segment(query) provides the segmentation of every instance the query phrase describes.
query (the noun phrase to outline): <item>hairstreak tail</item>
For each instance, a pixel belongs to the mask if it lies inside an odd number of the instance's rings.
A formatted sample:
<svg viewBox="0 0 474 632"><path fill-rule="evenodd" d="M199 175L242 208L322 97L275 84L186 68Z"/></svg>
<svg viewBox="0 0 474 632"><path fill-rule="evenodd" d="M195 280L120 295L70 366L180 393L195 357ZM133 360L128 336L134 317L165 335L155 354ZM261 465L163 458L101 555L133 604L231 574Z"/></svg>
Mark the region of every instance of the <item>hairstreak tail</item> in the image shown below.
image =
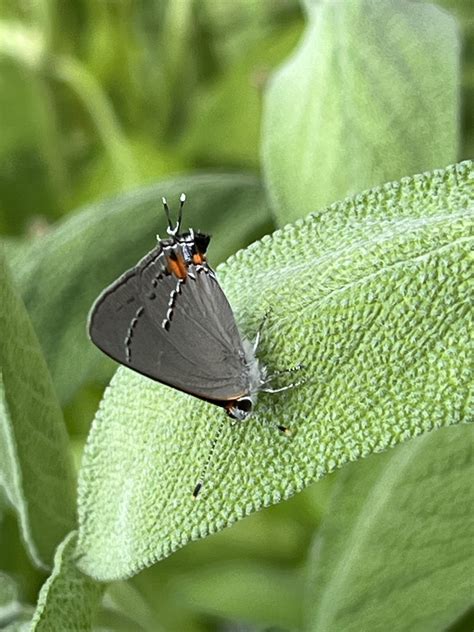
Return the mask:
<svg viewBox="0 0 474 632"><path fill-rule="evenodd" d="M211 236L192 229L181 233L182 212L186 196L181 194L178 221L173 224L167 202L163 197L163 203L168 221L167 238L161 239L157 236L157 245L132 268L127 271L101 293L91 308L88 327L91 340L106 354L118 362L152 379L223 408L236 424L248 418L256 402L258 391L279 392L297 385L292 384L279 388L271 388L272 378L258 362L256 354L260 331L254 344L241 337L230 305L205 257ZM222 425L212 443L209 455L193 494L194 499L200 492ZM282 433L289 434L287 427L277 426Z"/></svg>

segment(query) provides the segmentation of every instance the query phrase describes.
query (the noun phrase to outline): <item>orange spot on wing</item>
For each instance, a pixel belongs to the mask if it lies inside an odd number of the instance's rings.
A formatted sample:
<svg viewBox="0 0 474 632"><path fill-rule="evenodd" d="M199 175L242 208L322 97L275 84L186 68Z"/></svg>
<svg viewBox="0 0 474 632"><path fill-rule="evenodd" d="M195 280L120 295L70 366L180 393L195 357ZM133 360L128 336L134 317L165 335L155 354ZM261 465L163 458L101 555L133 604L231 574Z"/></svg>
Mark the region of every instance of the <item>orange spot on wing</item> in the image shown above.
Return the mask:
<svg viewBox="0 0 474 632"><path fill-rule="evenodd" d="M187 278L187 267L182 256L178 256L177 259L168 258L168 269L172 274L178 278L183 279Z"/></svg>
<svg viewBox="0 0 474 632"><path fill-rule="evenodd" d="M235 408L238 400L241 397L245 395L245 393L241 393L236 397L230 400L228 400L224 407L227 412L228 412Z"/></svg>
<svg viewBox="0 0 474 632"><path fill-rule="evenodd" d="M193 263L196 265L202 264L205 260L204 256L202 254L198 253L197 253L193 255Z"/></svg>

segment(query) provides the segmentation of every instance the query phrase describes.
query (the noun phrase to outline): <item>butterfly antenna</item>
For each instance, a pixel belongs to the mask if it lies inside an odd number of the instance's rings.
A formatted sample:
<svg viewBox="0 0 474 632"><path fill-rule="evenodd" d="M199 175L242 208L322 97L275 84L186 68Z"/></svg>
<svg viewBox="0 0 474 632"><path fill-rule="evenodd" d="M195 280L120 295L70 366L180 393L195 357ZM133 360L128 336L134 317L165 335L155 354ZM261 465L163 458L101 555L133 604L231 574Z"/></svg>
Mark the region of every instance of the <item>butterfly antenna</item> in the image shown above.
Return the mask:
<svg viewBox="0 0 474 632"><path fill-rule="evenodd" d="M173 233L173 226L170 215L170 210L168 206L167 201L165 197L162 197L162 201L164 209L168 222L168 233L171 234Z"/></svg>
<svg viewBox="0 0 474 632"><path fill-rule="evenodd" d="M183 192L180 196L180 203L178 219L177 228L177 232L179 233L181 228L183 207L186 200L186 196Z"/></svg>
<svg viewBox="0 0 474 632"><path fill-rule="evenodd" d="M200 475L198 482L195 487L192 496L194 500L196 500L204 484L206 475L214 453L216 445L222 433L224 426L226 422L226 418L222 417L220 425L217 430L213 439L211 445L207 458Z"/></svg>

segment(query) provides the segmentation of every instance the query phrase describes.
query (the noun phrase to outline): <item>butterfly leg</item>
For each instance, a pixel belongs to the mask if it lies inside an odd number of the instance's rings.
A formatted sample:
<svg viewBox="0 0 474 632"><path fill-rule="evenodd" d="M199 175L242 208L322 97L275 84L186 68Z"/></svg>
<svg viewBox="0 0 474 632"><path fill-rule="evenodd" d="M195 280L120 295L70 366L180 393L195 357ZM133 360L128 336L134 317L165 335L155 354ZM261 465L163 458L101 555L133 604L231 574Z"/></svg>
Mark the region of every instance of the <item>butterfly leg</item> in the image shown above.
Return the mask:
<svg viewBox="0 0 474 632"><path fill-rule="evenodd" d="M270 375L266 376L265 379L261 382L261 386L266 386L264 385L270 384L277 378L282 375L294 373L301 370L305 368L303 364L297 364L296 366L286 369L274 372ZM274 390L259 389L265 392L280 392L297 386L305 382L305 380L298 382L279 389Z"/></svg>
<svg viewBox="0 0 474 632"><path fill-rule="evenodd" d="M297 387L305 383L306 380L302 380L288 384L288 385L276 388L269 386L274 379L285 374L291 374L304 368L304 365L299 364L294 367L287 369L275 372L262 381L261 384L260 392L269 393L280 393ZM283 425L276 425L277 429L285 435L289 436L292 434L290 429Z"/></svg>
<svg viewBox="0 0 474 632"><path fill-rule="evenodd" d="M263 388L259 389L259 392L270 393L274 394L277 393L283 392L297 387L305 383L307 381L305 380L300 380L302 381L295 382L285 386L277 388Z"/></svg>
<svg viewBox="0 0 474 632"><path fill-rule="evenodd" d="M253 350L255 355L257 352L258 348L261 338L263 328L268 318L271 311L271 308L267 308L267 310L266 310L259 326L257 332L253 345Z"/></svg>
<svg viewBox="0 0 474 632"><path fill-rule="evenodd" d="M162 328L169 332L171 322L173 317L174 309L178 295L181 293L181 287L184 281L185 280L180 278L177 280L176 287L170 293L168 302L166 315L161 324Z"/></svg>

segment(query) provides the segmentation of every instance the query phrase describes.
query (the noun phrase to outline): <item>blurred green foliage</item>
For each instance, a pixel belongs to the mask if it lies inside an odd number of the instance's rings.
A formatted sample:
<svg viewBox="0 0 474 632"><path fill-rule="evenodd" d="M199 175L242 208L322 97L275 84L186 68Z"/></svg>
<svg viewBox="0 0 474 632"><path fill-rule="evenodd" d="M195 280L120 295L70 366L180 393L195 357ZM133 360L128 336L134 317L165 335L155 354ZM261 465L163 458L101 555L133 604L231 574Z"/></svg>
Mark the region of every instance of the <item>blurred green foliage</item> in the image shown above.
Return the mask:
<svg viewBox="0 0 474 632"><path fill-rule="evenodd" d="M183 0L3 0L0 6L0 230L4 251L45 353L65 415L72 452L79 467L83 446L105 385L113 369L111 363L101 365L83 336L84 315L95 288L123 269L147 249L144 236L151 227L150 248L154 238L154 197L164 189L196 188L196 211L201 227L213 233L214 264L272 230L277 226L259 179L263 98L271 73L290 56L304 31L306 14L319 4L316 0ZM311 548L313 571L319 565L320 524L337 525L337 500L344 497L340 483L333 496L335 473L286 502L256 514L209 538L193 543L129 580L109 584L94 630L196 632L300 629L314 605L310 592L304 590L304 572ZM67 623L48 623L48 618L60 605L62 568L73 568L66 582L77 587L76 600L62 612L89 616L88 604L95 589L72 567L70 538L57 551L55 579L44 584L50 572L34 567L13 511L0 486L0 629L19 630L31 616L43 585L34 629L67 632ZM435 3L455 17L459 34L461 79L453 75L460 97L458 122L459 146L452 145L446 155L446 164L456 150L458 160L474 156L474 8L471 0L439 0ZM114 221L120 221L120 210L141 218L128 243L113 238ZM473 610L450 611L449 630L464 632L474 629ZM298 167L306 156L282 146L275 151ZM97 279L84 279L86 259L93 249ZM211 197L199 200L200 178L210 179ZM363 486L370 459L356 477L363 497L369 488ZM287 210L292 218L302 214L301 208L278 210L278 221L284 223ZM344 141L324 158L329 162L346 151ZM323 548L324 572L329 573L331 556ZM328 551L335 556L341 543L335 538ZM444 629L448 622L444 619L428 629ZM76 267L68 273L69 257L73 255ZM157 204L156 233L162 223ZM410 87L415 95L420 87L413 82ZM312 183L316 195L318 173ZM383 474L383 460L376 465Z"/></svg>
<svg viewBox="0 0 474 632"><path fill-rule="evenodd" d="M46 0L19 4L14 0L3 2L0 18L0 119L3 125L0 140L0 230L9 234L21 234L39 227L34 219L52 221L84 203L185 170L214 167L218 169L255 167L258 163L261 92L269 72L292 50L304 26L298 2L285 0L263 3L244 0L235 3L187 0L150 2L81 0L66 4Z"/></svg>

